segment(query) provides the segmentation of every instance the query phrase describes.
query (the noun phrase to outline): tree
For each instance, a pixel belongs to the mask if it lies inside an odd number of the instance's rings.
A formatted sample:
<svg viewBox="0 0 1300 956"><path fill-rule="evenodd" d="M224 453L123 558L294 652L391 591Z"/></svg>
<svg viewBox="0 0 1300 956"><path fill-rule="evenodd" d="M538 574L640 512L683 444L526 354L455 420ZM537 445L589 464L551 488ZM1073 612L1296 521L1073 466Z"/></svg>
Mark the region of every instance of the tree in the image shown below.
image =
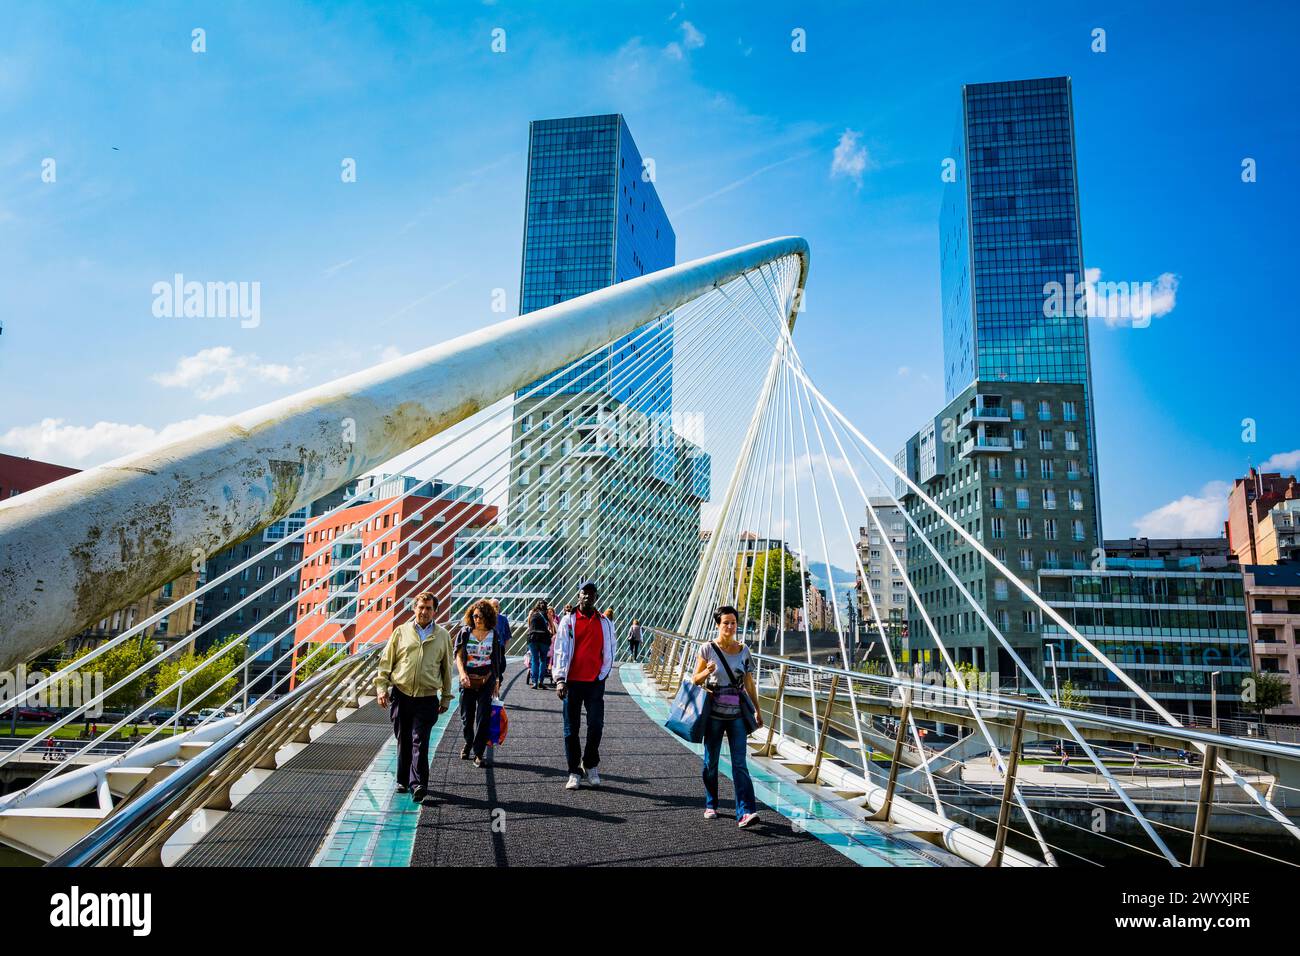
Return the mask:
<svg viewBox="0 0 1300 956"><path fill-rule="evenodd" d="M981 676L979 670L971 662L956 662L956 669L962 678L962 682L967 692L974 693L984 689L981 684ZM946 677L947 686L954 688L958 687L957 675L950 673Z"/></svg>
<svg viewBox="0 0 1300 956"><path fill-rule="evenodd" d="M295 684L300 685L318 671L336 662L346 654L345 648L341 646L326 646L324 650L317 646L299 647L296 654L297 662L297 667L294 673Z"/></svg>
<svg viewBox="0 0 1300 956"><path fill-rule="evenodd" d="M146 664L150 656L144 648L143 641L128 639L79 669L68 679L77 679L83 674L102 675L102 689L107 690L115 684ZM105 710L132 710L144 698L151 680L151 672L146 668L142 673L108 696L101 706ZM64 667L88 655L94 648L88 647L76 655L63 661L60 666Z"/></svg>
<svg viewBox="0 0 1300 956"><path fill-rule="evenodd" d="M1060 706L1069 709L1080 709L1088 704L1089 696L1083 689L1074 685L1072 681L1068 680L1060 686Z"/></svg>
<svg viewBox="0 0 1300 956"><path fill-rule="evenodd" d="M1255 672L1243 682L1242 691L1243 706L1256 713L1262 714L1270 709L1291 703L1290 685L1277 674L1266 672Z"/></svg>
<svg viewBox="0 0 1300 956"><path fill-rule="evenodd" d="M788 609L803 608L803 590L801 586L803 571L797 559L780 547L756 555L749 572L747 604L747 612L750 619L760 621L764 612L775 614L780 612L782 572L784 568L785 593L784 606Z"/></svg>
<svg viewBox="0 0 1300 956"><path fill-rule="evenodd" d="M180 694L181 708L203 695L201 708L222 706L233 693L238 684L237 672L244 662L244 647L235 647L220 657L221 652L236 636L232 635L211 646L205 654L191 652L168 660L159 667L157 691L169 688L168 695L175 695L178 688L170 686L180 679L182 670L187 672ZM176 697L165 697L163 703L174 707ZM200 670L205 663L210 660L214 662ZM216 689L203 696L211 687Z"/></svg>

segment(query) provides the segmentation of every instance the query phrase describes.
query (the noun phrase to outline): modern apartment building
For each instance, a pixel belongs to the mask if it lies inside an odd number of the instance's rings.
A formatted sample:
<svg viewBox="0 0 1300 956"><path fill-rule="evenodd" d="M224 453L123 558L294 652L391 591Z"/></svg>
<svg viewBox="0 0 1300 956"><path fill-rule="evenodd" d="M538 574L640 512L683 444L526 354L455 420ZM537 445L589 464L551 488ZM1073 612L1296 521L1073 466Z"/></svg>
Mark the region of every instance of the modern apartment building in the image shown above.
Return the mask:
<svg viewBox="0 0 1300 956"><path fill-rule="evenodd" d="M1105 570L1045 569L1038 572L1038 593L1066 620L1173 715L1210 719L1212 698L1217 697L1217 716L1221 719L1241 716L1242 681L1251 674L1252 664L1242 576L1234 571L1203 570L1200 557L1139 559L1110 557ZM1049 617L1041 628L1045 664L1044 683L1051 689L1069 681L1093 705L1119 706L1136 713L1150 709L1108 669Z"/></svg>
<svg viewBox="0 0 1300 956"><path fill-rule="evenodd" d="M879 526L868 517L868 524L859 528L858 550L860 563L867 578L864 582L859 574L857 583L859 614L866 641L878 639L877 616L871 612L873 603L887 635L893 640L901 639L907 606L907 596L904 579L890 552L898 556L904 569L907 563L906 541L907 529L902 510L888 497L870 497L869 503L879 519Z"/></svg>
<svg viewBox="0 0 1300 956"><path fill-rule="evenodd" d="M1094 509L1094 478L1089 469L1088 430L1082 416L1083 387L1079 384L1006 382L972 384L905 445L898 458L899 467L969 533L1025 583L1036 588L1041 569L1087 569L1099 553ZM1014 661L943 569L945 562L1024 661L1040 675L1043 662L1039 612L1008 579L913 493L900 499L938 555L914 532L907 533L907 569L940 637L956 659L1009 681L1018 677ZM907 660L936 663L935 642L913 601L908 604Z"/></svg>
<svg viewBox="0 0 1300 956"><path fill-rule="evenodd" d="M1245 593L1249 615L1250 647L1256 670L1278 675L1286 681L1290 689L1290 704L1266 711L1267 718L1300 719L1300 562L1268 565L1248 565L1243 568Z"/></svg>
<svg viewBox="0 0 1300 956"><path fill-rule="evenodd" d="M1259 524L1275 506L1285 500L1293 500L1300 496L1294 476L1285 476L1279 473L1260 473L1252 467L1247 476L1235 480L1229 496L1229 512L1225 527L1230 549L1242 565L1266 563L1260 559L1257 537Z"/></svg>
<svg viewBox="0 0 1300 956"><path fill-rule="evenodd" d="M1300 497L1293 496L1274 505L1258 523L1256 530L1256 551L1259 564L1277 564L1284 561L1300 560Z"/></svg>
<svg viewBox="0 0 1300 956"><path fill-rule="evenodd" d="M301 575L294 639L299 648L295 656L301 658L303 643L359 646L388 639L394 627L410 617L410 600L419 592L432 591L439 599L438 622L451 621L452 561L456 539L491 525L497 516L497 508L457 498L441 499L410 495L369 501L335 511L318 526L307 532L304 547L308 562Z"/></svg>

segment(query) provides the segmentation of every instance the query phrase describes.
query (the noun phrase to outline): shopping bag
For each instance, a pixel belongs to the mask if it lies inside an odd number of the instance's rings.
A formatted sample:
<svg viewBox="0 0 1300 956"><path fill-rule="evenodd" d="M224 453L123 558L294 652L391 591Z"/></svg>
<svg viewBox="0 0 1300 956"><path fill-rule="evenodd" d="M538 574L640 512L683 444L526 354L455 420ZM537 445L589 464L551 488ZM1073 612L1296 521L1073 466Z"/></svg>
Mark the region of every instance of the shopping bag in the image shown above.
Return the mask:
<svg viewBox="0 0 1300 956"><path fill-rule="evenodd" d="M711 695L703 688L686 679L682 683L672 704L666 726L674 734L692 743L698 743L703 741L711 707Z"/></svg>
<svg viewBox="0 0 1300 956"><path fill-rule="evenodd" d="M504 703L498 698L494 698L491 709L491 714L489 722L489 744L494 746L503 744L506 739L508 731L508 715Z"/></svg>

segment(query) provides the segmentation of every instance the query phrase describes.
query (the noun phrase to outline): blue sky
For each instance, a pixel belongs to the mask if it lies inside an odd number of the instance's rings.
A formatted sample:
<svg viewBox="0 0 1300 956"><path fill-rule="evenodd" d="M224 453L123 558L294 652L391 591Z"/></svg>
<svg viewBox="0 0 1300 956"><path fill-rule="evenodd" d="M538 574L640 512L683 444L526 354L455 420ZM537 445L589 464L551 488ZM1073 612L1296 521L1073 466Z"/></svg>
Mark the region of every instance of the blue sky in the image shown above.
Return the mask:
<svg viewBox="0 0 1300 956"><path fill-rule="evenodd" d="M1289 288L1297 208L1293 41L1300 19L1291 5L1084 3L1018 4L501 3L341 4L6 4L0 50L0 281L4 294L0 450L84 467L333 377L493 322L492 289L504 288L516 311L528 119L623 111L644 156L655 158L659 192L676 228L680 261L774 235L803 234L814 250L808 298L796 339L819 387L885 450L894 448L942 403L938 233L941 164L949 151L962 83L1068 74L1074 81L1085 262L1111 280L1178 279L1174 307L1145 328L1092 326L1092 343L1106 535L1214 533L1225 481L1264 461L1300 468L1294 375L1288 362L1297 325ZM191 278L261 282L261 324L245 330L232 320L172 320L152 315L152 284L180 272ZM357 160L357 183L340 182L342 158ZM1258 182L1241 182L1242 158L1257 160ZM206 53L191 52L193 28L206 30ZM506 30L506 53L490 50L493 28ZM806 30L807 52L791 51L792 29ZM56 160L56 182L42 182L43 159ZM1106 52L1092 52L1094 28L1106 30ZM1241 440L1248 417L1258 441Z"/></svg>

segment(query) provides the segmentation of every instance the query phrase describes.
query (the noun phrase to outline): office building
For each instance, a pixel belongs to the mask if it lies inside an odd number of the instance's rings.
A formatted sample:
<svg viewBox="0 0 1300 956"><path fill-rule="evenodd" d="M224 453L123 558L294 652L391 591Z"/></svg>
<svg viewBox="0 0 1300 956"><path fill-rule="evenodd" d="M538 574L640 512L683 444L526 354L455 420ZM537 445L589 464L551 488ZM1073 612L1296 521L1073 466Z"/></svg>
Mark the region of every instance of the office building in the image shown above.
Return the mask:
<svg viewBox="0 0 1300 956"><path fill-rule="evenodd" d="M880 527L868 517L868 524L859 528L858 551L860 564L867 577L865 582L858 576L857 584L859 612L863 632L867 641L878 640L877 618L872 612L873 601L887 636L893 641L901 639L908 599L903 576L890 553L896 554L905 570L907 562L906 546L907 528L902 511L888 497L871 497L869 502L879 519Z"/></svg>
<svg viewBox="0 0 1300 956"><path fill-rule="evenodd" d="M1294 496L1277 503L1260 520L1256 529L1256 550L1258 564L1276 564L1280 562L1300 560L1300 497Z"/></svg>

